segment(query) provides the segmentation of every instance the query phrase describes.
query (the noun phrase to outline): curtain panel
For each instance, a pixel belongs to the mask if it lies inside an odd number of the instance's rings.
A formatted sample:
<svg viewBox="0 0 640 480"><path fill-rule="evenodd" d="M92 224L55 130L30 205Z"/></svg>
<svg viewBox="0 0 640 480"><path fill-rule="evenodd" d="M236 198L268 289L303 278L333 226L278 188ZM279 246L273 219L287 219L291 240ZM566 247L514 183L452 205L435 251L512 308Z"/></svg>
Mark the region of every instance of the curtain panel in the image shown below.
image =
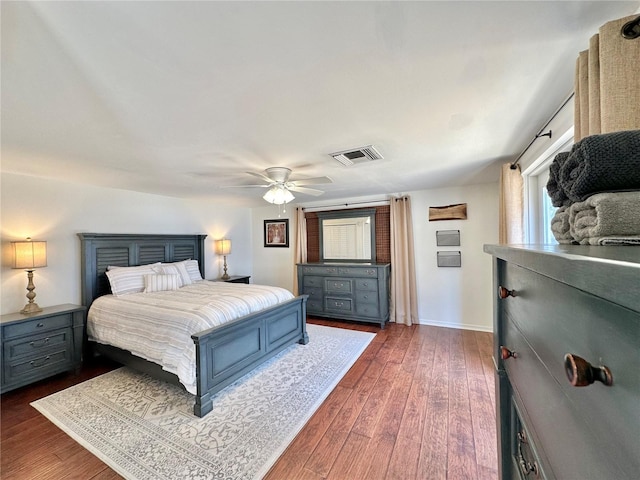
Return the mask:
<svg viewBox="0 0 640 480"><path fill-rule="evenodd" d="M576 69L574 86L575 92L574 138L576 142L587 136L618 131L640 129L640 38L628 39L622 36L621 29L627 23L637 18L638 14L605 23L590 40L588 49L580 53L576 61Z"/></svg>
<svg viewBox="0 0 640 480"><path fill-rule="evenodd" d="M418 323L417 294L415 270L415 261L411 209L410 198L406 196L399 198L392 198L390 202L391 258L391 270L390 321L407 325Z"/></svg>
<svg viewBox="0 0 640 480"><path fill-rule="evenodd" d="M298 263L307 263L307 230L305 214L303 208L296 208L296 218L295 226L296 224L294 250L294 273L293 277L294 281L293 290L294 295L299 296L297 266Z"/></svg>
<svg viewBox="0 0 640 480"><path fill-rule="evenodd" d="M519 165L512 169L510 162L502 165L500 180L499 205L499 242L502 244L521 244L524 240L523 215L523 179L521 174L521 170Z"/></svg>

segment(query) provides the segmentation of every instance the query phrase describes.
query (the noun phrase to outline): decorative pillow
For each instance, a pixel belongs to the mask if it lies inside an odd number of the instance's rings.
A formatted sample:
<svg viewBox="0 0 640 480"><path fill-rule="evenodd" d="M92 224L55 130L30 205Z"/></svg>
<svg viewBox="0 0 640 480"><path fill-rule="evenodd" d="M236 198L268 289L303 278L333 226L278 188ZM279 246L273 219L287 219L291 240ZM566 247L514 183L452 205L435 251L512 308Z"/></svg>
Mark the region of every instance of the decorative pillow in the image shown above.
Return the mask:
<svg viewBox="0 0 640 480"><path fill-rule="evenodd" d="M182 262L177 262L173 263L163 263L158 270L158 273L171 274L176 274L180 276L180 287L192 284L192 281L184 263Z"/></svg>
<svg viewBox="0 0 640 480"><path fill-rule="evenodd" d="M106 274L109 280L112 293L116 296L120 296L129 294L142 292L144 289L144 276L150 274L156 274L154 268L160 266L160 262L152 264L133 267L108 267Z"/></svg>
<svg viewBox="0 0 640 480"><path fill-rule="evenodd" d="M153 292L177 290L179 287L180 275L176 274L148 274L144 276L144 293L149 293Z"/></svg>
<svg viewBox="0 0 640 480"><path fill-rule="evenodd" d="M197 282L203 280L198 266L198 262L195 260L186 260L180 263L184 264L192 282Z"/></svg>

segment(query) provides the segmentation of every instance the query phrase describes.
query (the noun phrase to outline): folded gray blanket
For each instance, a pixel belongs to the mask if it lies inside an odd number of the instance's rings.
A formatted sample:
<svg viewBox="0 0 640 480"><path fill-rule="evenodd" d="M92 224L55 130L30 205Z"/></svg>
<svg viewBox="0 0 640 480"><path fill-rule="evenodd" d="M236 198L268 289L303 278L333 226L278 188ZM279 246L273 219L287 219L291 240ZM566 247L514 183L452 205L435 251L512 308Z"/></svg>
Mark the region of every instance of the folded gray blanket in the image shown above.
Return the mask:
<svg viewBox="0 0 640 480"><path fill-rule="evenodd" d="M640 235L640 191L627 192L603 193L592 195L585 201L572 204L569 208L569 216L570 234L573 239L582 244L591 244L590 239L596 239L602 237L629 237Z"/></svg>
<svg viewBox="0 0 640 480"><path fill-rule="evenodd" d="M570 201L560 184L559 180L560 170L569 155L569 152L563 152L556 155L549 168L549 178L546 187L552 202L552 205L556 207L560 207L564 205L568 205Z"/></svg>
<svg viewBox="0 0 640 480"><path fill-rule="evenodd" d="M575 243L573 238L570 233L569 210L567 206L561 206L556 212L550 223L550 227L555 239L561 244L568 244Z"/></svg>
<svg viewBox="0 0 640 480"><path fill-rule="evenodd" d="M640 245L640 235L633 236L619 236L601 237L589 238L589 244L592 245L617 246L636 245Z"/></svg>
<svg viewBox="0 0 640 480"><path fill-rule="evenodd" d="M561 165L556 180L568 198L573 202L579 202L596 193L602 192L640 190L640 130L631 130L588 136L577 142Z"/></svg>

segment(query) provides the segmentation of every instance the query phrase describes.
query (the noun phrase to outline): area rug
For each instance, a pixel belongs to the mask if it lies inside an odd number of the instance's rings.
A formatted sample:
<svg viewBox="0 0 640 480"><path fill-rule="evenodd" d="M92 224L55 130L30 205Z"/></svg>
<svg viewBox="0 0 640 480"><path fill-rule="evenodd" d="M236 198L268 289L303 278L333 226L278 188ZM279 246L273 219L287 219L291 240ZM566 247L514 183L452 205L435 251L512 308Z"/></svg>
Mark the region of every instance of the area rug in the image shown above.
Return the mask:
<svg viewBox="0 0 640 480"><path fill-rule="evenodd" d="M308 324L309 344L291 346L214 396L213 410L203 418L195 417L192 412L194 397L182 389L123 367L36 401L31 404L61 429L126 479L258 479L263 477L375 336L370 333Z"/></svg>

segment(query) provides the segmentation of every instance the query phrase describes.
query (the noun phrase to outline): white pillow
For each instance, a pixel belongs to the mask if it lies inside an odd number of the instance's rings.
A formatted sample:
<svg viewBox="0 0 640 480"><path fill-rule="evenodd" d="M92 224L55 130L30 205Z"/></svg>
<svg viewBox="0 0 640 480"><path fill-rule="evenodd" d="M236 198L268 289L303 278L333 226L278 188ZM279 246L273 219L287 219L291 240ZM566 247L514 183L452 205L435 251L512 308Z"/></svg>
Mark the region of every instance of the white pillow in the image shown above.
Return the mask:
<svg viewBox="0 0 640 480"><path fill-rule="evenodd" d="M180 283L179 287L192 284L192 281L184 263L182 262L176 262L174 263L163 263L157 271L158 273L169 274L176 274L180 276Z"/></svg>
<svg viewBox="0 0 640 480"><path fill-rule="evenodd" d="M129 294L142 292L144 289L144 276L150 274L156 274L154 268L159 266L160 262L152 264L133 267L108 267L106 274L109 280L112 293L116 296L120 296Z"/></svg>
<svg viewBox="0 0 640 480"><path fill-rule="evenodd" d="M179 287L180 276L176 274L148 274L144 276L144 292L147 293L163 291L170 291L177 290Z"/></svg>
<svg viewBox="0 0 640 480"><path fill-rule="evenodd" d="M195 260L186 260L180 263L184 264L192 282L197 282L203 280L198 266L198 262Z"/></svg>

